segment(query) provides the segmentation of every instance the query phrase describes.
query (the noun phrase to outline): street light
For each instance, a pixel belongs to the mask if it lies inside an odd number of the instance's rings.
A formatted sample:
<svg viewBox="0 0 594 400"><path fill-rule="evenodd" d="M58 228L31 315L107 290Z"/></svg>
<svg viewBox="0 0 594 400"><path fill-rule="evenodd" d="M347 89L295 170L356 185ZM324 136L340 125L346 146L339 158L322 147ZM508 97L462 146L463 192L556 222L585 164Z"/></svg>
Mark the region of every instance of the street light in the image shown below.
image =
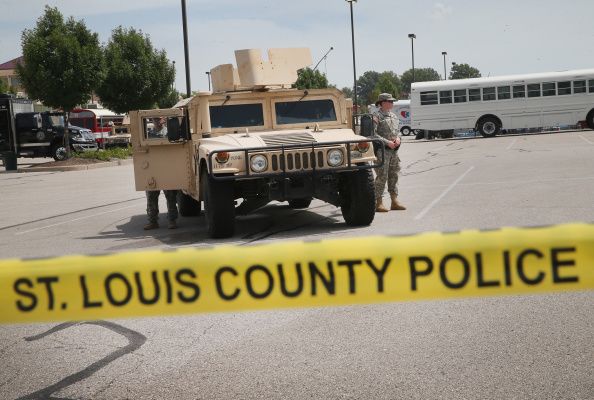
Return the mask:
<svg viewBox="0 0 594 400"><path fill-rule="evenodd" d="M183 31L184 47L185 63L186 83L186 90L187 98L191 96L190 70L189 61L188 39L187 30L186 4L186 0L181 0L182 14Z"/></svg>
<svg viewBox="0 0 594 400"><path fill-rule="evenodd" d="M447 80L447 76L446 61L447 52L445 51L442 52L442 53L444 61L444 80Z"/></svg>
<svg viewBox="0 0 594 400"><path fill-rule="evenodd" d="M412 81L414 84L415 80L415 72L414 53L414 39L416 39L416 35L413 33L409 34L408 33L408 37L411 39L411 43L412 61Z"/></svg>
<svg viewBox="0 0 594 400"><path fill-rule="evenodd" d="M210 72L208 71L204 73L207 75L208 85L208 90L210 93L211 89L211 85Z"/></svg>
<svg viewBox="0 0 594 400"><path fill-rule="evenodd" d="M357 94L357 83L356 66L355 47L354 30L353 7L353 3L356 3L357 0L344 0L349 3L350 9L351 30L352 36L352 46L353 68L353 75L354 81L353 86L354 90L353 93L354 97L355 113L356 113L358 105Z"/></svg>
<svg viewBox="0 0 594 400"><path fill-rule="evenodd" d="M174 80L172 82L172 90L175 90L175 77L176 73L175 66L176 61L174 60L173 59L173 64L174 76Z"/></svg>

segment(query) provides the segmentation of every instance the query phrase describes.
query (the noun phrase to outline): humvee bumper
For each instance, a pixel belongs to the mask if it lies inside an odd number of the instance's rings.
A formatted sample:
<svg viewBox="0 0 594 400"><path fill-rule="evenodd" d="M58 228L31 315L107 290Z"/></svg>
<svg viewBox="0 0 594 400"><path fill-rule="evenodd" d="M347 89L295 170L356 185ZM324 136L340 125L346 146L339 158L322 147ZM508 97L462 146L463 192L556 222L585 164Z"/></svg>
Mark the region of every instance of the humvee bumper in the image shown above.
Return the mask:
<svg viewBox="0 0 594 400"><path fill-rule="evenodd" d="M239 149L223 149L210 152L207 157L208 169L209 176L215 180L238 180L260 178L274 178L304 175L329 174L381 167L383 163L383 156L384 148L380 140L369 138L357 140L304 144L269 146ZM242 169L222 165L217 165L216 156L221 153L242 154ZM253 170L251 160L253 156L263 156L266 160L266 167L260 173ZM342 153L342 161L333 165L330 159L330 152L337 150ZM372 143L377 143L381 155L378 159L374 153ZM368 143L368 150L360 151L358 145Z"/></svg>

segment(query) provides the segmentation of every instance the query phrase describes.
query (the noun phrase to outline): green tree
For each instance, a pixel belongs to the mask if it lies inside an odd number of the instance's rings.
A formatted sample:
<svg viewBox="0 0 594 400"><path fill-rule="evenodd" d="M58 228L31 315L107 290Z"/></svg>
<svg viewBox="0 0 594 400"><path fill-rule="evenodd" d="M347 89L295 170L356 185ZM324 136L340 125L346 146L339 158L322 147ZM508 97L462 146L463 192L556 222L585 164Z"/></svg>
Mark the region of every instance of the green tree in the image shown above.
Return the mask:
<svg viewBox="0 0 594 400"><path fill-rule="evenodd" d="M315 71L308 67L298 71L298 78L295 85L298 89L321 89L330 87L326 75L317 70Z"/></svg>
<svg viewBox="0 0 594 400"><path fill-rule="evenodd" d="M415 82L437 81L441 80L439 73L432 68L415 68ZM410 69L401 74L402 92L410 95L411 86L413 79L412 69Z"/></svg>
<svg viewBox="0 0 594 400"><path fill-rule="evenodd" d="M399 98L401 89L400 90L401 84L400 80L394 72L390 71L386 71L381 73L375 88L374 89L371 96L371 101L368 103L374 103L377 99L380 93L388 93L392 94L395 98Z"/></svg>
<svg viewBox="0 0 594 400"><path fill-rule="evenodd" d="M353 89L350 87L342 87L344 88L340 89L347 98L353 98Z"/></svg>
<svg viewBox="0 0 594 400"><path fill-rule="evenodd" d="M23 63L17 65L17 72L25 90L31 98L41 100L45 105L55 108L62 109L65 113L66 128L64 138L64 143L68 156L70 151L68 132L68 111L77 105L86 102L90 97L92 92L103 77L103 60L98 35L89 31L83 21L77 21L72 17L65 21L63 16L58 9L46 6L44 14L38 20L35 28L24 30L21 37L23 56Z"/></svg>
<svg viewBox="0 0 594 400"><path fill-rule="evenodd" d="M7 93L8 89L8 86L4 79L0 78L0 93Z"/></svg>
<svg viewBox="0 0 594 400"><path fill-rule="evenodd" d="M473 67L468 64L454 64L451 69L449 79L455 80L456 79L477 78L481 77L481 73L478 69Z"/></svg>
<svg viewBox="0 0 594 400"><path fill-rule="evenodd" d="M150 38L134 28L126 29L120 26L112 31L112 35L104 50L104 56L106 63L106 77L102 84L98 87L97 92L103 105L118 113L126 113L131 110L148 109L154 108L157 103L169 95L175 76L173 65L168 61L165 50L156 50L151 43Z"/></svg>
<svg viewBox="0 0 594 400"><path fill-rule="evenodd" d="M157 104L158 108L163 109L168 108L172 108L182 97L180 93L172 87L166 95L162 98L157 100Z"/></svg>
<svg viewBox="0 0 594 400"><path fill-rule="evenodd" d="M381 74L375 71L367 71L358 78L357 83L358 88L357 92L358 96L358 103L365 105L375 102L375 98L373 97L373 93L380 78Z"/></svg>

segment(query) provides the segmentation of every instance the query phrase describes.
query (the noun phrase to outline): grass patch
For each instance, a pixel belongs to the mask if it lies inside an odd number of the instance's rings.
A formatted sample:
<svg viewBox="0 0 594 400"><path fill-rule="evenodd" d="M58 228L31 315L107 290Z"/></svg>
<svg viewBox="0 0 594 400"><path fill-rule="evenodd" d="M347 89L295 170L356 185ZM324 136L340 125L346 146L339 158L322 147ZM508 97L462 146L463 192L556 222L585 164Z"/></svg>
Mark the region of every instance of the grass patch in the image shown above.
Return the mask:
<svg viewBox="0 0 594 400"><path fill-rule="evenodd" d="M132 147L115 147L108 149L100 149L96 151L82 152L73 154L73 157L77 158L88 159L95 159L103 161L109 161L113 159L126 159L132 156Z"/></svg>

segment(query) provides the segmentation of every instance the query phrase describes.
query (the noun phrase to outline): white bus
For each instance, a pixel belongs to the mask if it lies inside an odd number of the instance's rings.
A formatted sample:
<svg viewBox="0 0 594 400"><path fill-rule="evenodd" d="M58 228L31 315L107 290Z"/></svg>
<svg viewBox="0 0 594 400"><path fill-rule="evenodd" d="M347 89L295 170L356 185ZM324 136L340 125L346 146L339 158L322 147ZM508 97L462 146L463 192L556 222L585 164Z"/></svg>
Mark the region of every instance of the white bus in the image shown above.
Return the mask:
<svg viewBox="0 0 594 400"><path fill-rule="evenodd" d="M411 111L414 116L412 123L413 129L433 131L459 129L476 129L485 137L495 136L503 129L519 129L573 125L585 121L590 129L594 129L594 69L497 77L413 83L411 92Z"/></svg>

